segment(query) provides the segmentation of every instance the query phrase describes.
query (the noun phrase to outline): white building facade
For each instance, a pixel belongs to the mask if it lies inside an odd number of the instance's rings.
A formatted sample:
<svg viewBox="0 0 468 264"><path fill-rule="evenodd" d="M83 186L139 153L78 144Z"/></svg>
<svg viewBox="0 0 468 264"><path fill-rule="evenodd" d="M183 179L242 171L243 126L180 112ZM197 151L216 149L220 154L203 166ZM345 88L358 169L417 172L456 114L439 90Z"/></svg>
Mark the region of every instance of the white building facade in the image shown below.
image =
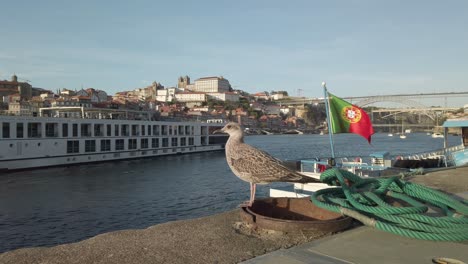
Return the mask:
<svg viewBox="0 0 468 264"><path fill-rule="evenodd" d="M216 93L229 92L230 85L228 80L222 77L222 76L220 77L206 77L195 80L195 82L193 85L189 85L186 89L191 89L196 92L212 93Z"/></svg>
<svg viewBox="0 0 468 264"><path fill-rule="evenodd" d="M172 88L168 88L159 90L156 91L156 101L163 102L170 102L174 100L175 100L175 95L178 90L177 88L173 87Z"/></svg>
<svg viewBox="0 0 468 264"><path fill-rule="evenodd" d="M176 101L181 102L205 102L206 100L206 96L208 96L204 93L196 92L180 92L175 94Z"/></svg>
<svg viewBox="0 0 468 264"><path fill-rule="evenodd" d="M225 101L238 102L239 100L239 94L238 94L231 92L227 92L223 93L207 93L208 96L216 100Z"/></svg>

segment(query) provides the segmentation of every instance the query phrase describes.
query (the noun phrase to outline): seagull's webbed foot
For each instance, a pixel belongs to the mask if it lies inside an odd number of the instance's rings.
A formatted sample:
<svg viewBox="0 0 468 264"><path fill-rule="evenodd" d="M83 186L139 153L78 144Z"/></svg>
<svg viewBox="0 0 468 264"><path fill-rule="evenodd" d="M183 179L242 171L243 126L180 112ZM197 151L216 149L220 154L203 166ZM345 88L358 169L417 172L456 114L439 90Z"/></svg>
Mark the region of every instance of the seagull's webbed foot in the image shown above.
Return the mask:
<svg viewBox="0 0 468 264"><path fill-rule="evenodd" d="M239 206L240 207L251 207L252 203L251 205L250 201L246 201L242 202Z"/></svg>

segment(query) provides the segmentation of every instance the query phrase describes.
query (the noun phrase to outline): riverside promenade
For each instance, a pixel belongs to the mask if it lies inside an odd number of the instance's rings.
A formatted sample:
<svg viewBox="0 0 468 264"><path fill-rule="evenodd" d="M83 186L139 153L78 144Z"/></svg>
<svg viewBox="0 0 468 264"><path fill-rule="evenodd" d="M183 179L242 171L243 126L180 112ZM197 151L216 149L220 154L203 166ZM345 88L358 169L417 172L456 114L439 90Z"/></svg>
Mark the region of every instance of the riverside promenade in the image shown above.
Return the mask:
<svg viewBox="0 0 468 264"><path fill-rule="evenodd" d="M239 209L224 213L196 219L170 222L153 226L146 229L117 231L103 234L79 242L51 247L27 248L6 252L0 255L0 263L162 263L292 263L430 263L434 257L443 257L455 259L468 263L468 242L433 242L406 238L361 226L340 233L325 237L312 237L294 236L277 232L253 232L240 222ZM468 198L468 167L458 167L434 172L424 175L415 176L409 180L423 185Z"/></svg>

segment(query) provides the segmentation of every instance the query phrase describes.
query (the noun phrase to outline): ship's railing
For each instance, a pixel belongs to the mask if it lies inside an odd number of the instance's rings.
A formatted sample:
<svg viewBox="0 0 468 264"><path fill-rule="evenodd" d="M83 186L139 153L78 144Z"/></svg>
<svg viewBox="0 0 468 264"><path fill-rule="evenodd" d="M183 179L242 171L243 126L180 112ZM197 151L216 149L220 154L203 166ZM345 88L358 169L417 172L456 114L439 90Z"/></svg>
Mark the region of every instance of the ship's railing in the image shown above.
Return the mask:
<svg viewBox="0 0 468 264"><path fill-rule="evenodd" d="M417 153L410 155L392 157L395 159L413 160L432 159L439 159L446 167L448 166L452 166L453 161L452 163L451 153L459 151L464 149L465 148L462 143L461 145L454 146L443 149L440 149L432 151L426 152Z"/></svg>
<svg viewBox="0 0 468 264"><path fill-rule="evenodd" d="M448 165L449 166L454 166L456 165L455 156L454 158L454 153L462 151L466 148L465 147L462 143L461 145L455 146L448 148L447 147L446 154L446 162Z"/></svg>
<svg viewBox="0 0 468 264"><path fill-rule="evenodd" d="M338 168L341 168L350 171L359 175L362 175L363 171L380 171L388 168L387 166L374 164L370 162L364 162L362 157L355 157L353 158L338 158L338 162L334 165ZM301 171L304 172L320 173L329 168L330 164L328 160L301 160ZM371 157L366 158L370 161L373 158Z"/></svg>
<svg viewBox="0 0 468 264"><path fill-rule="evenodd" d="M15 113L10 112L7 110L0 110L0 116L31 117L41 116L51 118L67 118L74 119L78 118L89 119L101 119L124 120L144 120L174 122L183 122L206 123L214 123L209 121L213 118L208 116L204 117L176 116L166 117L160 116L159 112L155 111L144 111L121 109L95 108L69 107L45 107L38 113L27 112ZM220 117L215 124L223 124L222 120L226 121Z"/></svg>

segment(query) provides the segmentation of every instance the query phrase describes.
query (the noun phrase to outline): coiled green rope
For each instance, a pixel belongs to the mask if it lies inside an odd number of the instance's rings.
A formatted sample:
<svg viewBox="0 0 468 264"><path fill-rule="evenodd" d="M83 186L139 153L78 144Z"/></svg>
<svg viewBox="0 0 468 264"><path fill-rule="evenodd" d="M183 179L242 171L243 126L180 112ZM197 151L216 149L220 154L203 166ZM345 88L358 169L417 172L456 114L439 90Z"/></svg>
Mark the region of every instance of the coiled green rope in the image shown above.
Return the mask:
<svg viewBox="0 0 468 264"><path fill-rule="evenodd" d="M468 204L466 200L459 201L439 191L414 183L403 181L397 176L385 178L362 178L348 171L333 168L321 173L321 181L330 185L340 185L342 188L328 188L317 191L311 197L312 202L322 208L352 217L360 221L364 224L388 232L412 238L437 241L461 241L468 240ZM405 204L404 206L393 206L389 204L388 199ZM429 207L437 211L437 215L428 213Z"/></svg>

